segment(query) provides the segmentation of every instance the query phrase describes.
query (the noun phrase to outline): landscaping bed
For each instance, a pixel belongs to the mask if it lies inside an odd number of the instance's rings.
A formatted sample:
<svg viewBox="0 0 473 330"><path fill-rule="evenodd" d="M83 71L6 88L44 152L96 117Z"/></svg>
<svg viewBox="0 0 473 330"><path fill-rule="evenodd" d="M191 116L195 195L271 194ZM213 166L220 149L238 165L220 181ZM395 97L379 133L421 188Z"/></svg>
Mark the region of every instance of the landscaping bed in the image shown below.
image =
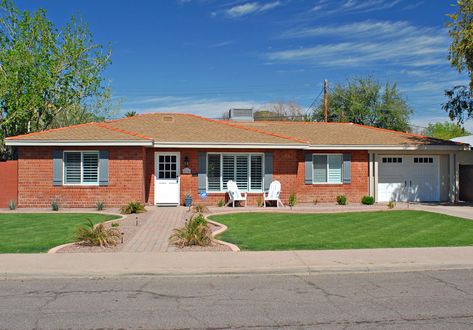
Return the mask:
<svg viewBox="0 0 473 330"><path fill-rule="evenodd" d="M198 245L180 247L175 245L169 245L168 250L168 252L230 252L232 251L230 247L226 245L220 244L212 241L211 245L207 246L196 246ZM209 223L208 225L212 232L214 232L220 229L220 226L217 226L213 224Z"/></svg>
<svg viewBox="0 0 473 330"><path fill-rule="evenodd" d="M211 215L210 219L228 226L228 230L217 238L221 240L235 244L243 250L301 250L334 249L385 248L430 247L461 246L473 245L473 221L441 214L419 211L404 211L385 211L365 212L310 214L280 213L239 213L220 215Z"/></svg>
<svg viewBox="0 0 473 330"><path fill-rule="evenodd" d="M115 215L88 213L2 213L0 216L0 253L35 253L46 252L50 249L56 246L68 243L73 242L77 228L83 225L89 220L95 223L99 223L119 218L121 217Z"/></svg>
<svg viewBox="0 0 473 330"><path fill-rule="evenodd" d="M91 253L118 252L122 250L123 248L134 236L148 220L146 213L138 215L139 219L139 224L140 225L136 226L136 215L134 214L128 216L121 220L116 221L119 225L118 227L114 227L123 234L123 245L120 241L117 245L108 247L92 246L83 245L79 243L72 244L64 247L58 250L57 253ZM112 224L110 221L109 223L103 225L107 228L111 228Z"/></svg>

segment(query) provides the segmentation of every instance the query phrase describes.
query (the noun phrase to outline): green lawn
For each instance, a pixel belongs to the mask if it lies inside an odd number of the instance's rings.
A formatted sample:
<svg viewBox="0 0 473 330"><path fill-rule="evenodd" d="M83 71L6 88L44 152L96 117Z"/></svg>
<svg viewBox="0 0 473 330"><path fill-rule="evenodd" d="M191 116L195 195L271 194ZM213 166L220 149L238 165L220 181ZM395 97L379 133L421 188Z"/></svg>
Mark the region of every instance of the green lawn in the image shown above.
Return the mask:
<svg viewBox="0 0 473 330"><path fill-rule="evenodd" d="M386 248L451 246L460 246L473 245L473 221L440 214L421 211L382 211L378 212L343 213L331 214L298 214L276 213L241 213L211 216L210 219L228 225L228 230L218 237L219 239L236 244L243 250L299 250L332 249Z"/></svg>
<svg viewBox="0 0 473 330"><path fill-rule="evenodd" d="M0 253L31 253L46 252L52 247L74 241L74 235L77 228L86 223L89 219L96 223L102 222L119 218L119 217L111 215L99 214L57 213L53 214L47 213L37 214L15 213L0 214Z"/></svg>

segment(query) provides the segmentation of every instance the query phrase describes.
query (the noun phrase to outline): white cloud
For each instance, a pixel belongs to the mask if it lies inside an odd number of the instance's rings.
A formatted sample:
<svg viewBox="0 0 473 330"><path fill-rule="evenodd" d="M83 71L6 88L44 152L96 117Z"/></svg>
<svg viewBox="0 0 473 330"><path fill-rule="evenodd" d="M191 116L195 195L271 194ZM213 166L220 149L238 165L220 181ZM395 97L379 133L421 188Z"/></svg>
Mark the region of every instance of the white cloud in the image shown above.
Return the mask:
<svg viewBox="0 0 473 330"><path fill-rule="evenodd" d="M159 102L155 105L142 108L135 108L126 106L123 110L123 112L131 110L137 111L138 113L157 112L191 113L211 118L219 118L231 108L251 108L258 109L266 106L269 104L260 101L250 100L241 100L219 99L214 98L206 99L196 99L185 97L180 98L176 98L172 101L164 103ZM170 98L175 98L171 96Z"/></svg>
<svg viewBox="0 0 473 330"><path fill-rule="evenodd" d="M332 1L329 3L327 3L326 9L322 14L329 15L333 14L350 13L363 13L388 9L392 8L405 1L406 0L345 0L341 1Z"/></svg>
<svg viewBox="0 0 473 330"><path fill-rule="evenodd" d="M305 27L288 30L281 35L281 38L302 38L326 36L333 36L347 39L351 39L355 37L360 38L368 38L383 39L399 36L408 36L414 34L433 34L438 32L438 29L426 28L420 28L412 25L404 21L382 21L366 20L364 21L351 23L342 25L332 26L333 25L325 26Z"/></svg>
<svg viewBox="0 0 473 330"><path fill-rule="evenodd" d="M442 64L446 63L449 39L445 31L437 28L421 27L414 26L406 22L376 21L368 21L359 22L342 25L306 27L287 31L280 36L284 38L316 38L317 43L310 47L298 48L269 52L264 56L271 61L295 62L308 63L314 65L336 67L351 66L368 67L374 64L393 65L401 65L411 67L418 67ZM330 37L330 43L320 43L321 37Z"/></svg>
<svg viewBox="0 0 473 330"><path fill-rule="evenodd" d="M263 4L256 2L251 2L239 5L234 6L230 8L225 11L226 15L230 17L239 17L251 14L264 12L273 9L282 5L281 1L275 1Z"/></svg>
<svg viewBox="0 0 473 330"><path fill-rule="evenodd" d="M209 48L219 48L227 46L234 44L234 41L230 40L226 40L228 41L224 41L210 45Z"/></svg>

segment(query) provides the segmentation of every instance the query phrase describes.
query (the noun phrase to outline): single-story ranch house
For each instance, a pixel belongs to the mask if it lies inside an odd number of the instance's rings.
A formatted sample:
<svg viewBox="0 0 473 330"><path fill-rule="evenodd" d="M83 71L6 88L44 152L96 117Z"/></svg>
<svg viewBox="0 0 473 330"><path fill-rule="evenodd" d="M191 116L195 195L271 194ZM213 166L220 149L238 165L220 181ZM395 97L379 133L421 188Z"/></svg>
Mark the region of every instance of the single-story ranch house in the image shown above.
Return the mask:
<svg viewBox="0 0 473 330"><path fill-rule="evenodd" d="M252 121L251 109L233 109L229 120L214 120L190 114L164 113L152 113L98 123L89 123L7 138L5 143L18 149L18 207L49 207L54 200L62 207L92 207L100 200L110 207L123 205L133 200L152 205L182 205L186 194L191 194L195 202L214 205L220 200L226 200L226 182L233 179L241 191L248 191L248 205L255 205L273 180L279 180L282 186L281 199L286 202L292 192L296 194L298 203L335 202L337 195L345 195L350 202L359 203L364 195L374 196L377 202L400 201L457 201L459 197L459 166L473 166L470 145L349 123L283 122ZM466 163L459 165L460 158Z"/></svg>

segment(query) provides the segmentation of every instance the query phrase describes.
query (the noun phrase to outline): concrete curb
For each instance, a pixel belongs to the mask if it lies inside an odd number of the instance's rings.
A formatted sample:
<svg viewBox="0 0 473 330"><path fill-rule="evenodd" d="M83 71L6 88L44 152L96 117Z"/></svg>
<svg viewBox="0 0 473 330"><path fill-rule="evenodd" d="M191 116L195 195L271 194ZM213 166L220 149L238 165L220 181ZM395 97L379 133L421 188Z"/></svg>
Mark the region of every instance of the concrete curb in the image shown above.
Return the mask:
<svg viewBox="0 0 473 330"><path fill-rule="evenodd" d="M215 237L221 234L227 230L229 228L225 225L212 220L209 220L207 216L205 216L205 219L210 223L216 226L220 227L221 228L212 233L213 241L219 244L221 244L229 247L232 251L233 252L237 252L241 251L239 247L236 245L231 243L216 239Z"/></svg>
<svg viewBox="0 0 473 330"><path fill-rule="evenodd" d="M120 218L119 219L109 220L102 223L103 224L111 223L112 222L121 221L125 219L129 215L125 215L109 212L95 211L97 212L92 212L90 213L97 214L104 214L109 215L120 216ZM47 254L55 254L63 248L74 245L75 244L79 242L70 242L72 243L68 243L57 246L52 248L47 251ZM72 212L70 213L75 213L73 212Z"/></svg>
<svg viewBox="0 0 473 330"><path fill-rule="evenodd" d="M90 271L86 273L70 271L40 272L35 273L25 272L5 272L0 275L0 281L5 280L14 280L56 278L118 278L141 277L194 277L225 276L272 276L297 275L302 276L325 275L353 274L376 273L422 272L433 271L462 270L473 270L473 265L469 264L435 265L389 265L384 265L349 267L326 267L320 268L300 266L302 267L283 267L277 268L273 267L253 269L236 269L232 268L211 270L209 269L202 269L190 271L178 268L172 269L137 271L130 270L118 272L96 271Z"/></svg>

